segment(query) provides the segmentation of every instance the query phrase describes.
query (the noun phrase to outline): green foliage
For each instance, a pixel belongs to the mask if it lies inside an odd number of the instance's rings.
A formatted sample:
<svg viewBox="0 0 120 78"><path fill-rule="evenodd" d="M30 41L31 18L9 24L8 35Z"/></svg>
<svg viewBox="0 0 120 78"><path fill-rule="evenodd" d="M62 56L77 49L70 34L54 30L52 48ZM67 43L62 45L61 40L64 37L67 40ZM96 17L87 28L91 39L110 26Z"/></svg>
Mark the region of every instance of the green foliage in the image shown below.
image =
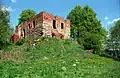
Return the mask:
<svg viewBox="0 0 120 78"><path fill-rule="evenodd" d="M92 49L96 51L100 50L102 48L102 44L104 40L106 37L106 33L105 29L103 29L101 24L99 20L96 18L96 14L92 9L87 6L84 6L83 8L79 5L76 6L76 7L72 9L68 16L68 19L70 19L71 25L71 36L72 38L77 40L81 46L82 45L83 45L85 49Z"/></svg>
<svg viewBox="0 0 120 78"><path fill-rule="evenodd" d="M9 12L6 10L1 9L4 7L2 6L4 5L0 4L0 49L4 47L6 45L9 40L9 20L10 22L9 16Z"/></svg>
<svg viewBox="0 0 120 78"><path fill-rule="evenodd" d="M35 40L38 41L36 45L24 44L20 46L18 46L12 45L6 53L12 53L12 57L13 55L13 53L18 53L18 58L9 57L9 59L5 58L1 60L0 61L0 78L112 78L119 78L120 76L119 70L120 68L120 62L114 61L112 59L101 57L97 55L87 55L87 52L82 49L76 41L64 40L48 38L39 38L39 41L36 37L35 39L31 38L29 39L33 41ZM28 38L27 40L29 40ZM3 53L5 53L4 51ZM22 57L21 55L22 53ZM1 56L3 55L0 55Z"/></svg>
<svg viewBox="0 0 120 78"><path fill-rule="evenodd" d="M35 16L36 12L35 11L30 9L26 9L25 11L24 9L20 15L19 20L18 18L19 22L19 26L21 24L27 20L29 20L31 17Z"/></svg>
<svg viewBox="0 0 120 78"><path fill-rule="evenodd" d="M15 44L19 46L24 44L24 42L25 42L23 38L19 40L15 43Z"/></svg>
<svg viewBox="0 0 120 78"><path fill-rule="evenodd" d="M106 41L106 50L107 52L106 53L111 56L117 58L119 58L120 61L120 20L117 20L119 21L115 22L115 26L113 26L110 30L109 36L108 37Z"/></svg>

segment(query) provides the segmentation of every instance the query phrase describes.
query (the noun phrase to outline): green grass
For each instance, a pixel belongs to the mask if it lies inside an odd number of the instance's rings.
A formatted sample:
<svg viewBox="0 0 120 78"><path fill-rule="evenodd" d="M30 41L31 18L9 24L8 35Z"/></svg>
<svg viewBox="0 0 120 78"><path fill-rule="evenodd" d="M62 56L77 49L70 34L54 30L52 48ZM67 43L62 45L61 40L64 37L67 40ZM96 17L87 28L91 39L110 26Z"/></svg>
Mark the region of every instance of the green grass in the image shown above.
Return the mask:
<svg viewBox="0 0 120 78"><path fill-rule="evenodd" d="M2 57L0 61L0 78L120 78L120 62L112 60L113 59L97 56L99 55L88 55L86 51L83 50L81 46L78 45L76 41L64 40L55 39L47 38L40 38L40 39L41 40L35 41L32 39L31 38L31 44L26 44L24 44L20 46L13 45L9 46L6 50L2 51L1 52L0 56ZM30 45L32 44L36 43L38 43L34 46L35 45Z"/></svg>

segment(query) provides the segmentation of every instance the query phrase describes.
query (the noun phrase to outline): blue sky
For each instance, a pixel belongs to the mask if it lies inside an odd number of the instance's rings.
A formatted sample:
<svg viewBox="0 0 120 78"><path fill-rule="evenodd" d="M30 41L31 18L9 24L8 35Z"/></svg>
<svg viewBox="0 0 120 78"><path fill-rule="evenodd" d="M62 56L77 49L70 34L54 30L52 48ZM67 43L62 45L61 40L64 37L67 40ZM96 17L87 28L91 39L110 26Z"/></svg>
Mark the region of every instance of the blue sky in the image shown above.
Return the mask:
<svg viewBox="0 0 120 78"><path fill-rule="evenodd" d="M109 26L119 19L120 19L120 0L4 0L4 4L8 5L7 6L7 10L11 11L10 12L11 20L11 24L13 24L13 26L17 25L18 21L19 15L20 14L22 10L28 9L32 9L36 11L36 13L38 13L42 11L46 11L50 13L52 13L59 16L66 18L66 17L72 8L73 8L77 5L79 4L80 5L83 7L84 5L88 5L90 7L97 13L97 18L102 21L101 22L103 26L103 27L108 28L109 28Z"/></svg>

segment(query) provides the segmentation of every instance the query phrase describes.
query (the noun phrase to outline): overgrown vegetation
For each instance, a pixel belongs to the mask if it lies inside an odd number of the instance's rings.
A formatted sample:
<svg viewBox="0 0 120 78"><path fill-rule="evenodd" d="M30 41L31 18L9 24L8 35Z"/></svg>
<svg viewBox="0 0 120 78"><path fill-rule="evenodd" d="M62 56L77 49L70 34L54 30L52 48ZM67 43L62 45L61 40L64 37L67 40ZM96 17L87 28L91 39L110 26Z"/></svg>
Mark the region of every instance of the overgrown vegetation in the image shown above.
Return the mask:
<svg viewBox="0 0 120 78"><path fill-rule="evenodd" d="M19 17L18 21L19 21L18 25L19 25L23 23L31 18L36 15L36 12L35 11L30 9L25 9L27 10L23 10Z"/></svg>
<svg viewBox="0 0 120 78"><path fill-rule="evenodd" d="M25 39L21 39L14 44L10 43L10 38L13 31L9 24L10 19L9 18L9 12L0 4L0 50L1 48L0 52L0 78L120 78L120 72L119 74L120 68L120 62L114 60L109 58L101 57L97 55L92 54L92 55L88 54L86 50L84 50L84 49L97 51L95 52L99 53L103 48L103 51L101 52L102 56L106 54L119 59L120 54L119 50L120 46L120 21L118 21L115 25L115 27L111 28L110 36L109 37L107 41L107 47L104 47L105 48L104 50L103 47L103 43L106 37L106 32L102 26L100 22L96 17L96 13L90 8L87 5L82 8L78 5L69 13L68 18L70 19L71 23L71 36L74 40L75 41L68 40L64 40L49 38L42 37L42 38L37 37L35 38L30 37ZM33 10L28 9L21 12L19 19L19 25L21 24L32 17L36 14ZM104 51L106 49L107 53ZM10 45L8 46L9 43Z"/></svg>
<svg viewBox="0 0 120 78"><path fill-rule="evenodd" d="M24 44L24 38L23 38L19 40L15 43L15 44L19 46Z"/></svg>
<svg viewBox="0 0 120 78"><path fill-rule="evenodd" d="M68 40L64 40L48 38L42 37L44 38L29 38L25 39L26 44L25 42L23 45L19 46L14 45L10 46L6 49L6 53L5 51L0 53L0 58L1 56L0 63L0 78L119 78L120 76L119 70L120 68L120 62L118 62L108 58L101 57L97 55L88 55L87 51L83 50L81 46L75 41Z"/></svg>

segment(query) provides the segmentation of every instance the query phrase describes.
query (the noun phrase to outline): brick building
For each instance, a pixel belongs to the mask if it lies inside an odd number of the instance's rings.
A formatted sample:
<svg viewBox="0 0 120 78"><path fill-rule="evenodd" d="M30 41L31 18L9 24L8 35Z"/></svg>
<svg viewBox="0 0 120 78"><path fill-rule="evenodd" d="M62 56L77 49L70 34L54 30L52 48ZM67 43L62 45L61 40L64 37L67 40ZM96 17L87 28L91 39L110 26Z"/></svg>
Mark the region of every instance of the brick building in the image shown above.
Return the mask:
<svg viewBox="0 0 120 78"><path fill-rule="evenodd" d="M65 20L62 18L58 16L55 16L49 13L45 12L42 12L38 14L32 18L27 21L26 21L22 24L18 26L16 26L16 30L14 34L12 36L12 41L15 42L20 39L23 38L31 36L42 36L51 37L65 39L69 39L70 37L70 22L67 18L67 20Z"/></svg>

